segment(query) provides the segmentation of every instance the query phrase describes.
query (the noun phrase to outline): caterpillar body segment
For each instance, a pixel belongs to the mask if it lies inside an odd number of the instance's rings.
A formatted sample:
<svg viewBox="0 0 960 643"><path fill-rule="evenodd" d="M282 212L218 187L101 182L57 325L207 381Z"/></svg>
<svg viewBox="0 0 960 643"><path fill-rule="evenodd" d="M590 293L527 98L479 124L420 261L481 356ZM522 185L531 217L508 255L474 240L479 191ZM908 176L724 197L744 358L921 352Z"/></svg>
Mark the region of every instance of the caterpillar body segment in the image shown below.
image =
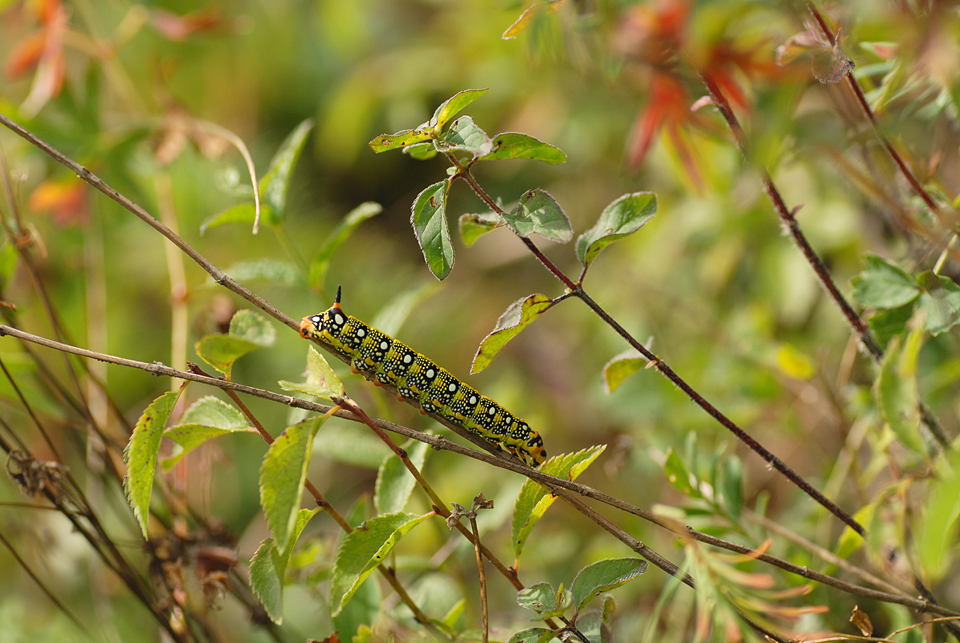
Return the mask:
<svg viewBox="0 0 960 643"><path fill-rule="evenodd" d="M378 385L389 385L397 390L398 398L417 401L424 413L437 415L482 437L498 448L506 450L516 455L529 466L536 467L546 459L542 437L525 422L460 380L428 358L382 332L343 312L340 305L340 292L339 288L336 303L326 311L302 318L300 329L301 337L318 341L346 358L354 372L361 373Z"/></svg>

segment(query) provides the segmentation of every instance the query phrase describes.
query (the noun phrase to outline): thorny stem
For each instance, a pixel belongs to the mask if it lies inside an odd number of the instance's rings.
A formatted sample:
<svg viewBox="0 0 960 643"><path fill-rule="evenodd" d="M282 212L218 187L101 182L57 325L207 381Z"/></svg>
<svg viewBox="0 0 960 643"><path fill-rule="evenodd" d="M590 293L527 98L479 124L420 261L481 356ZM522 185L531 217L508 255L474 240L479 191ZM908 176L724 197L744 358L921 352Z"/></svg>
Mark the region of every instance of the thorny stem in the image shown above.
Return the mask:
<svg viewBox="0 0 960 643"><path fill-rule="evenodd" d="M383 420L374 420L375 424L384 429L425 443L437 450L445 450L523 475L540 483L570 490L582 496L589 497L663 527L673 529L656 515L584 484L542 473L512 459L499 457L467 448L440 436L421 432ZM226 390L232 390L317 413L329 413L332 407L224 380L173 369L158 362L150 364L99 353L49 340L8 326L0 325L0 336L5 334L54 349L105 362L139 369L158 375L194 381ZM880 601L900 604L916 610L946 616L960 616L960 613L916 598L879 591L849 583L763 553L758 559L788 572L851 594ZM752 553L751 548L720 539L688 528L687 532L694 540L739 553ZM347 410L340 410L333 413L338 417L354 421L361 421Z"/></svg>

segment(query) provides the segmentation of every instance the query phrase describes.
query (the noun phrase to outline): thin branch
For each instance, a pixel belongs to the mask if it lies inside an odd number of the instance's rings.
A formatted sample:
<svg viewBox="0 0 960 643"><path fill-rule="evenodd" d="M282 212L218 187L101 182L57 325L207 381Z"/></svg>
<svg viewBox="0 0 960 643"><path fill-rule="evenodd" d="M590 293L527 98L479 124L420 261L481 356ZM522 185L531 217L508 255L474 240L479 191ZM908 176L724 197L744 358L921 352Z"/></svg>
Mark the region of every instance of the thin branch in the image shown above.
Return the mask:
<svg viewBox="0 0 960 643"><path fill-rule="evenodd" d="M523 475L545 485L570 490L581 496L588 497L668 529L674 528L654 514L584 484L545 474L511 458L499 457L464 447L441 436L425 433L376 418L373 422L380 428L426 443L436 450L445 450ZM297 408L320 413L329 413L333 407L224 380L176 370L157 362L150 364L103 354L67 345L0 324L0 336L7 334L51 348L110 363L140 369L157 375L189 380L262 398ZM936 605L924 600L887 593L851 584L810 569L796 565L764 553L757 559L804 578L821 583L851 594L886 602L901 604L916 610L946 616L960 616L959 612ZM689 536L701 542L739 553L752 553L750 548L687 528ZM348 411L342 409L333 413L338 417L354 421L361 421Z"/></svg>

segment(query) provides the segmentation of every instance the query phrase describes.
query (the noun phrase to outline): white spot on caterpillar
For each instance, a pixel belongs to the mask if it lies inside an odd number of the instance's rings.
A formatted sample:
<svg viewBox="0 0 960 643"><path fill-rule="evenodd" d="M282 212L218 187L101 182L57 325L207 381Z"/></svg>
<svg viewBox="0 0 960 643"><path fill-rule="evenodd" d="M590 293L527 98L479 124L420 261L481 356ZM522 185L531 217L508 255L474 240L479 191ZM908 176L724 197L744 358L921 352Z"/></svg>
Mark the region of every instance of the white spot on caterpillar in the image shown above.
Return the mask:
<svg viewBox="0 0 960 643"><path fill-rule="evenodd" d="M357 330L357 336L361 338L366 336L366 332L365 329L361 328Z"/></svg>
<svg viewBox="0 0 960 643"><path fill-rule="evenodd" d="M488 415L492 416L496 414L496 407L492 406L488 408Z"/></svg>
<svg viewBox="0 0 960 643"><path fill-rule="evenodd" d="M380 347L381 350L384 351L388 350L389 346L389 342L385 340L381 342Z"/></svg>
<svg viewBox="0 0 960 643"><path fill-rule="evenodd" d="M409 353L404 355L403 360L402 360L404 364L410 364L413 360L412 355L409 354Z"/></svg>
<svg viewBox="0 0 960 643"><path fill-rule="evenodd" d="M469 403L470 405L474 405L477 404L477 398L475 395L471 395L469 399Z"/></svg>
<svg viewBox="0 0 960 643"><path fill-rule="evenodd" d="M344 320L343 316L339 313L335 313L334 318L335 323L339 326L341 326L344 324Z"/></svg>
<svg viewBox="0 0 960 643"><path fill-rule="evenodd" d="M436 373L434 369L429 367L425 374L426 379L432 379L435 377Z"/></svg>
<svg viewBox="0 0 960 643"><path fill-rule="evenodd" d="M448 387L448 390L452 393L456 392L458 387L456 383L450 383Z"/></svg>

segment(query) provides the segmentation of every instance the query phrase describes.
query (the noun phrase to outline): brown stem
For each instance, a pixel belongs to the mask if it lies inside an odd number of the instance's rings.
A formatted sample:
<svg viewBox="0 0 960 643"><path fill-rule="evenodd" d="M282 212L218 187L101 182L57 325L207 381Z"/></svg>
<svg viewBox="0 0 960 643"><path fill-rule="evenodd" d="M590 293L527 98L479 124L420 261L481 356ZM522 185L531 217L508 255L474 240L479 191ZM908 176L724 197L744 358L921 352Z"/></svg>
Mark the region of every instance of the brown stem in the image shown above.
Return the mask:
<svg viewBox="0 0 960 643"><path fill-rule="evenodd" d="M381 428L425 443L437 450L445 450L523 475L540 483L568 489L582 496L589 497L663 527L671 528L654 514L589 486L542 473L512 459L473 450L436 435L428 434L382 420L373 420ZM158 362L150 364L99 353L49 340L8 326L0 325L0 336L6 334L47 347L106 362L139 369L155 374L204 383L224 390L228 389L317 413L329 413L333 407L236 383L173 369ZM854 595L907 606L918 611L947 616L960 616L960 612L941 607L928 601L879 591L855 585L765 554L757 558L788 572L835 588ZM690 536L698 541L739 553L751 553L752 549L689 529ZM360 422L358 417L344 409L334 413L337 417Z"/></svg>

